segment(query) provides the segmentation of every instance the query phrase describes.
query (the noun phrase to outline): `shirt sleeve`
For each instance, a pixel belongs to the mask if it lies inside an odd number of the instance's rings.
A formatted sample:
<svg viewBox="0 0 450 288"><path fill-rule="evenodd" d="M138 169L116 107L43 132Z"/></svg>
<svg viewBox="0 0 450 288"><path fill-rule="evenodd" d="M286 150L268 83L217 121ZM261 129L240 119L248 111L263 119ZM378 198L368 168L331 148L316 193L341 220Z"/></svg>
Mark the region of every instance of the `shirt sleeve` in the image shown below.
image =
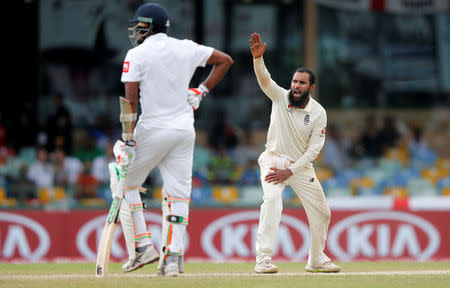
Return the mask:
<svg viewBox="0 0 450 288"><path fill-rule="evenodd" d="M189 45L193 48L194 54L195 63L194 63L196 67L205 67L208 60L211 56L214 50L215 49L211 47L198 44L191 40L186 40L188 44Z"/></svg>
<svg viewBox="0 0 450 288"><path fill-rule="evenodd" d="M264 63L263 56L258 58L253 58L254 69L256 77L259 85L264 93L273 101L275 101L285 93L285 89L277 85L276 82L271 79L271 76L266 67Z"/></svg>
<svg viewBox="0 0 450 288"><path fill-rule="evenodd" d="M123 67L121 79L122 82L139 82L141 79L141 68L136 58L132 52L132 50L129 50L125 58L123 65Z"/></svg>
<svg viewBox="0 0 450 288"><path fill-rule="evenodd" d="M310 164L313 160L317 158L324 144L325 140L325 135L327 122L327 118L325 110L323 110L320 116L317 120L315 124L309 140L309 144L306 151L297 161L290 165L289 169L294 173L295 173Z"/></svg>

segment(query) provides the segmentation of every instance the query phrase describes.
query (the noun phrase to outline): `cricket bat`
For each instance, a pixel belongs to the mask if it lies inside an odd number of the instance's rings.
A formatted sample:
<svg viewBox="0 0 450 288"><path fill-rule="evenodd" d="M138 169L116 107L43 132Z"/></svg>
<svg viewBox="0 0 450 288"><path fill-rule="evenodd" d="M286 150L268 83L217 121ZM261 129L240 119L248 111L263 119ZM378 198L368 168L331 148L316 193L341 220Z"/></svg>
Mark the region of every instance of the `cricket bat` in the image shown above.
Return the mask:
<svg viewBox="0 0 450 288"><path fill-rule="evenodd" d="M115 230L123 197L114 197L103 229L97 252L96 269L96 277L105 277L107 274L110 257L111 248ZM124 141L132 141L133 139L134 124L136 119L136 113L132 113L132 108L130 102L125 98L119 97L121 110L120 121L122 124L122 137ZM116 189L120 189L119 191L123 190L122 182L125 175L120 175L118 184ZM109 164L110 173L115 173L116 166L114 162ZM114 168L114 172L110 170Z"/></svg>
<svg viewBox="0 0 450 288"><path fill-rule="evenodd" d="M110 254L113 238L117 223L120 208L123 198L115 197L112 202L102 234L98 249L97 255L96 268L96 277L103 277L107 274L108 266L110 258Z"/></svg>

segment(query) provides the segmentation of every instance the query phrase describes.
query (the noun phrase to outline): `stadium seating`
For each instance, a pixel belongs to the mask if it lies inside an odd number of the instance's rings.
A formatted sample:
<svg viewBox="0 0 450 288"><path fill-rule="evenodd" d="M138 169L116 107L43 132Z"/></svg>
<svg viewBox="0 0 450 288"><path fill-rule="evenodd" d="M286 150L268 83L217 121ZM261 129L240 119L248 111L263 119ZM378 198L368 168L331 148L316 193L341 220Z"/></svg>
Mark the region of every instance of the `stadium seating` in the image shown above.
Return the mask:
<svg viewBox="0 0 450 288"><path fill-rule="evenodd" d="M263 193L262 187L258 185L246 186L241 186L239 190L240 195L239 204L243 205L244 206L257 206L261 204L262 203Z"/></svg>
<svg viewBox="0 0 450 288"><path fill-rule="evenodd" d="M421 172L422 177L427 179L434 185L436 185L439 180L448 176L448 170L444 168L430 167L431 168L426 168Z"/></svg>
<svg viewBox="0 0 450 288"><path fill-rule="evenodd" d="M432 185L428 179L420 178L417 178L409 180L407 185L408 191L410 196L436 196L439 194L437 188Z"/></svg>
<svg viewBox="0 0 450 288"><path fill-rule="evenodd" d="M201 206L211 204L212 200L213 201L211 188L207 185L203 186L197 187L192 187L191 196L191 202L193 205L197 205Z"/></svg>
<svg viewBox="0 0 450 288"><path fill-rule="evenodd" d="M212 189L213 199L220 203L226 204L230 204L235 202L238 201L239 197L239 192L237 187L235 186L214 186Z"/></svg>

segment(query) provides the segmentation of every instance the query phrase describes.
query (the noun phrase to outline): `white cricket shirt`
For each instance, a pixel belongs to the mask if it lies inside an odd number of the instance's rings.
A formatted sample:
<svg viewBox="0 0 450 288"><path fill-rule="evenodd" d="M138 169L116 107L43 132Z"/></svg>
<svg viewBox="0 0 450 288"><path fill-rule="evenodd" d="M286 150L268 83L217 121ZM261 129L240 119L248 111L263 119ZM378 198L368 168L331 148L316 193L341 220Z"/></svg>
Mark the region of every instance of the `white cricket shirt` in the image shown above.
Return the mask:
<svg viewBox="0 0 450 288"><path fill-rule="evenodd" d="M187 97L190 81L197 67L204 67L207 61L213 52L213 48L197 44L190 40L181 40L170 37L163 33L159 33L149 37L141 44L129 50L125 58L121 80L123 82L139 82L141 111L139 119L146 126L180 129L193 129L194 117L192 108L187 101Z"/></svg>
<svg viewBox="0 0 450 288"><path fill-rule="evenodd" d="M266 149L271 152L279 156L289 159L292 163L289 167L293 173L300 170L305 167L311 167L313 161L319 154L324 144L327 118L325 109L315 100L311 96L308 103L304 109L292 107L289 102L289 91L277 85L271 78L264 64L264 60L261 56L260 58L254 58L254 69L259 84L264 93L272 100L272 108L269 128L267 136Z"/></svg>

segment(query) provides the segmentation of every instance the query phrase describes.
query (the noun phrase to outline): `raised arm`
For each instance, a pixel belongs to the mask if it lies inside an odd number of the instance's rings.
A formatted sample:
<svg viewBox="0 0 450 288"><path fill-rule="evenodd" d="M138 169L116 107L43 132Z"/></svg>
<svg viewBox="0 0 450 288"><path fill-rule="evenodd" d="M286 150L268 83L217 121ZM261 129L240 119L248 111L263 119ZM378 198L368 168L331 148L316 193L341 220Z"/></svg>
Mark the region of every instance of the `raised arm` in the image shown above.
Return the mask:
<svg viewBox="0 0 450 288"><path fill-rule="evenodd" d="M271 100L275 100L282 94L286 91L286 90L278 86L271 78L270 74L267 69L264 63L263 57L266 47L266 43L262 43L259 33L253 33L249 41L252 54L255 74L259 85L263 91Z"/></svg>

